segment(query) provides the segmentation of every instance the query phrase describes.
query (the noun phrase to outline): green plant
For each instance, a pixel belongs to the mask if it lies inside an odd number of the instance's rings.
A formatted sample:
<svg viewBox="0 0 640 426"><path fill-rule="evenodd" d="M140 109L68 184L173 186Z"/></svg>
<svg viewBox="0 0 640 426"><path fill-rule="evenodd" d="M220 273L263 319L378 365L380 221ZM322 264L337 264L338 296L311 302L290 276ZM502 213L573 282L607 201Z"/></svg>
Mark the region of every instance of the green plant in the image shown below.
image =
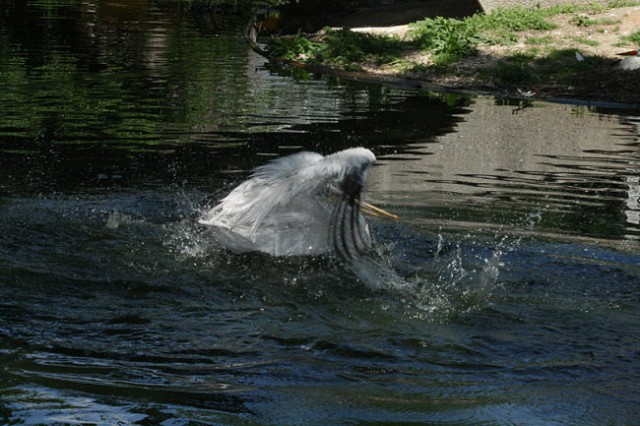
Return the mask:
<svg viewBox="0 0 640 426"><path fill-rule="evenodd" d="M597 20L598 25L616 25L621 23L621 21L619 20L606 18L602 18L602 19Z"/></svg>
<svg viewBox="0 0 640 426"><path fill-rule="evenodd" d="M600 43L595 40L590 39L583 37L572 37L572 40L580 44L590 46L598 46L599 44Z"/></svg>
<svg viewBox="0 0 640 426"><path fill-rule="evenodd" d="M318 51L318 58L321 60L328 60L343 64L361 61L366 59L378 63L384 63L393 61L398 50L401 48L402 43L398 36L377 35L366 33L355 32L348 29L333 30L329 29L325 29L326 35L323 48Z"/></svg>
<svg viewBox="0 0 640 426"><path fill-rule="evenodd" d="M534 45L543 45L551 43L553 40L551 36L549 35L544 35L546 36L538 37L530 37L525 40L526 45L527 44Z"/></svg>
<svg viewBox="0 0 640 426"><path fill-rule="evenodd" d="M585 27L596 25L612 25L619 22L609 19L591 19L587 14L605 11L607 6L594 2L581 2L544 8L526 8L521 6L495 9L490 14L476 14L463 19L429 18L411 24L409 33L410 39L402 41L399 37L356 32L346 29L334 30L326 27L323 35L312 40L299 34L292 38L271 39L267 46L271 57L279 57L312 63L324 63L337 65L345 69L361 69L362 63L386 64L401 70L420 69L426 66L399 59L401 50L419 48L431 54L431 61L437 65L444 66L476 53L479 43L496 44L511 44L518 40L518 31L547 31L557 26L547 18L561 14L572 14L571 22L578 26ZM553 42L552 36L544 33L539 36L530 36L524 41L533 47L522 57L517 56L501 62L494 71L501 80L512 82L524 81L535 76L532 59L549 50L548 44ZM607 7L622 7L640 4L640 0L611 0ZM640 44L640 31L621 39L621 43ZM595 45L594 41L584 38L574 37L575 42L588 45ZM535 72L539 72L540 61L536 60ZM575 49L572 53L575 62Z"/></svg>
<svg viewBox="0 0 640 426"><path fill-rule="evenodd" d="M575 15L571 18L570 22L575 25L579 27L587 27L595 25L597 21L593 19L591 19L587 16L583 15Z"/></svg>
<svg viewBox="0 0 640 426"><path fill-rule="evenodd" d="M587 16L583 15L575 15L571 18L570 22L575 25L579 27L588 27L598 25L614 25L620 23L620 21L606 18L598 19L592 19Z"/></svg>
<svg viewBox="0 0 640 426"><path fill-rule="evenodd" d="M518 6L510 8L498 8L494 10L484 19L479 20L480 28L490 30L509 30L513 31L536 30L549 30L555 28L556 25L545 20L553 14L546 9L531 9ZM481 15L473 15L476 16L483 16Z"/></svg>
<svg viewBox="0 0 640 426"><path fill-rule="evenodd" d="M267 43L267 50L270 56L294 60L295 59L299 60L314 57L319 49L321 48L321 44L311 40L303 36L299 33L295 37L291 38L282 37L269 39Z"/></svg>
<svg viewBox="0 0 640 426"><path fill-rule="evenodd" d="M526 8L519 6L511 8L497 8L487 15L477 14L467 18L472 27L482 34L483 40L488 43L497 44L513 44L517 39L516 33L528 30L550 30L557 26L546 19L553 14L548 9L530 8Z"/></svg>
<svg viewBox="0 0 640 426"><path fill-rule="evenodd" d="M434 59L436 63L449 63L470 55L474 53L477 45L481 40L476 34L476 30L469 20L448 19L441 17L429 18L417 22L411 25L410 35L413 39L421 48L434 54Z"/></svg>
<svg viewBox="0 0 640 426"><path fill-rule="evenodd" d="M518 54L513 56L506 60L498 61L493 71L495 76L504 83L515 84L530 82L534 80L536 76L534 69L531 64L533 58L528 55Z"/></svg>
<svg viewBox="0 0 640 426"><path fill-rule="evenodd" d="M639 30L627 36L621 37L621 41L624 42L629 42L633 43L637 45L640 45L640 30Z"/></svg>
<svg viewBox="0 0 640 426"><path fill-rule="evenodd" d="M608 2L607 6L611 8L618 8L636 6L640 5L640 1L636 0L612 0Z"/></svg>
<svg viewBox="0 0 640 426"><path fill-rule="evenodd" d="M377 35L355 32L348 29L334 30L326 27L323 39L318 41L311 40L299 34L292 38L276 38L268 40L267 49L271 57L278 57L312 63L331 63L340 65L346 69L355 70L362 69L356 62L371 61L379 64L394 61L396 52L402 48L402 43L398 36Z"/></svg>
<svg viewBox="0 0 640 426"><path fill-rule="evenodd" d="M575 49L559 49L550 51L546 56L537 59L536 64L539 71L543 76L552 76L557 81L568 83L577 75L595 70L602 69L607 66L608 59L597 55L586 55L582 61L575 60Z"/></svg>

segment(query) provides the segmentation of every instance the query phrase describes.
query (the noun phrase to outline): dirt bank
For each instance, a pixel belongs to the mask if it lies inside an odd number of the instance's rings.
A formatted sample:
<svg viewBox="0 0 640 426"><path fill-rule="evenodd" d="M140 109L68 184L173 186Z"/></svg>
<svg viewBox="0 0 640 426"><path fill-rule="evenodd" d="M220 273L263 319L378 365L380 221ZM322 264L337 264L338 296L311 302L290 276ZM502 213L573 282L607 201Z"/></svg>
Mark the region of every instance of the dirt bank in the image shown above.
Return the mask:
<svg viewBox="0 0 640 426"><path fill-rule="evenodd" d="M623 71L617 68L620 58L616 53L636 48L633 42L626 41L625 37L635 33L640 29L640 5L582 14L573 13L554 16L548 19L556 26L553 30L513 32L518 40L509 44L479 44L476 54L444 67L434 66L430 55L416 48L399 51L398 62L409 63L414 65L400 69L392 64L358 63L363 79L369 80L377 78L393 81L403 80L412 85L449 90L478 91L520 95L534 99L569 98L578 100L610 102L640 105L640 71ZM409 25L378 26L368 24L380 21L371 12L365 12L331 19L329 23L350 28L355 31L393 35L406 39L410 37ZM516 57L521 63L523 56L531 73L530 78L520 80L503 78L495 70L512 63ZM422 11L405 8L394 16L384 18L389 22L406 22L407 16L418 16ZM578 70L562 71L576 66L576 51L586 58L585 66ZM444 8L447 16L455 11ZM393 15L392 10L388 10L386 15Z"/></svg>
<svg viewBox="0 0 640 426"><path fill-rule="evenodd" d="M406 59L426 65L420 72L400 73L388 66L375 66L364 64L364 71L374 74L409 78L419 80L425 80L445 87L505 91L514 91L518 93L528 93L538 98L563 97L626 103L640 103L640 71L620 71L617 66L620 58L616 53L634 48L633 44L621 42L622 37L631 34L640 28L640 6L608 10L601 13L585 15L582 21L574 15L564 14L548 19L558 27L549 31L529 31L518 33L518 41L511 45L479 45L477 55L462 60L452 66L449 73L429 69L430 60L429 56L419 51L406 52ZM532 45L531 40L544 39L544 44L540 49L540 55L553 50L575 50L585 57L596 56L603 58L599 67L575 75L571 82L560 83L551 76L548 80L543 80L518 84L509 84L495 79L483 77L482 71L494 68L499 61L504 61L519 53L524 54L531 51ZM387 27L361 27L354 30L376 33L394 34L403 37L407 37L408 25ZM603 23L589 25L579 24L586 21ZM575 57L567 59L573 61Z"/></svg>

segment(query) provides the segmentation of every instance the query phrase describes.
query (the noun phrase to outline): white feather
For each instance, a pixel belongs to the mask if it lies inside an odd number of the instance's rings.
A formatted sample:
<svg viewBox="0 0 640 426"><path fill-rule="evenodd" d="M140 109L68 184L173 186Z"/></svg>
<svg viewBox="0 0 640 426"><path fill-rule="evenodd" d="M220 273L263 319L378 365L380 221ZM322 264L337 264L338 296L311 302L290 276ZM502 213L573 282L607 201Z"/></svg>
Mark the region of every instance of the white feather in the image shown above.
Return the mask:
<svg viewBox="0 0 640 426"><path fill-rule="evenodd" d="M365 181L368 168L375 160L374 154L366 148L351 148L326 156L311 152L302 152L279 158L257 168L251 177L237 187L198 221L213 228L224 245L233 250L239 251L258 250L274 255L313 254L327 251L331 248L330 233L332 205L326 195L334 186L338 186L348 176L358 175L361 182Z"/></svg>

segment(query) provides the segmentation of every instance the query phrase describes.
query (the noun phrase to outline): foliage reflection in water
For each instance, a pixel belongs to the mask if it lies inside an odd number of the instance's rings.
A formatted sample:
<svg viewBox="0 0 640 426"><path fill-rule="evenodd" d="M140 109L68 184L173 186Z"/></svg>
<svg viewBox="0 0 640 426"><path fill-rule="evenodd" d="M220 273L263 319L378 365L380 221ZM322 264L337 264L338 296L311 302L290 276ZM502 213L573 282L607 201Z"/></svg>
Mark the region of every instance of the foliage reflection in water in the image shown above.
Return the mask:
<svg viewBox="0 0 640 426"><path fill-rule="evenodd" d="M237 32L209 30L176 2L132 1L34 2L11 5L0 10L0 80L0 423L39 424L327 424L396 422L488 424L634 423L639 409L640 278L638 180L640 159L637 117L562 105L417 93L309 78L298 79L265 70ZM330 256L277 259L256 253L236 254L221 249L195 219L209 201L219 199L267 159L304 149L327 153L353 146L368 146L379 159L368 177L368 198L402 216L402 222L372 221L376 251L350 270Z"/></svg>

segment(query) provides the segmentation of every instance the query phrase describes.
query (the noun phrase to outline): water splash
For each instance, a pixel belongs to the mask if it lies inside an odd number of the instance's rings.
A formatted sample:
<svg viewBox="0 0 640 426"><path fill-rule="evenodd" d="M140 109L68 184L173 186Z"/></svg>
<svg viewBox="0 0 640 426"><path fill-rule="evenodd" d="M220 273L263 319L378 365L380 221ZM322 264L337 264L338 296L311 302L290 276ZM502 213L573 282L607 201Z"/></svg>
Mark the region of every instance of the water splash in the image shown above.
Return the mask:
<svg viewBox="0 0 640 426"><path fill-rule="evenodd" d="M180 188L177 198L183 212L180 220L166 226L166 233L164 244L169 250L180 261L185 261L189 262L212 257L222 252L219 242L214 238L213 234L207 232L202 226L198 224L196 218L201 216L204 212L208 210L212 196L199 201L193 201L200 198L199 195L189 194Z"/></svg>
<svg viewBox="0 0 640 426"><path fill-rule="evenodd" d="M378 245L367 255L356 257L353 261L348 264L349 269L369 288L373 290L396 291L405 291L411 288L412 284L399 275L396 270L398 258L394 253L395 244L388 244L386 245Z"/></svg>
<svg viewBox="0 0 640 426"><path fill-rule="evenodd" d="M504 258L519 246L520 238L502 232L492 239L483 239L481 234L468 234L461 236L451 236L439 231L434 242L432 255L419 264L403 264L403 259L416 257L402 255L404 251L426 250L425 241L415 241L416 246L400 247L395 244L389 244L380 248L367 257L354 262L353 271L367 287L393 294L404 304L407 316L417 319L440 322L445 321L452 316L469 313L485 308L490 305L495 291L500 288L500 275L506 267ZM406 271L405 275L398 272Z"/></svg>
<svg viewBox="0 0 640 426"><path fill-rule="evenodd" d="M192 220L186 219L167 227L164 245L168 248L169 252L174 254L178 259L183 261L201 259L210 255L214 251L215 246L212 246L213 242L200 230Z"/></svg>
<svg viewBox="0 0 640 426"><path fill-rule="evenodd" d="M502 230L492 238L486 238L482 232L459 235L449 235L441 230L431 239L416 237L412 229L408 238L402 239L398 227L388 227L389 235L376 245L366 254L346 263L337 262L330 256L324 256L314 268L314 260L294 258L280 259L276 262L259 254L233 254L224 250L214 236L197 224L193 217L201 212L199 208L189 201L192 197L183 195L191 205L191 216L167 226L164 244L178 260L193 267L214 270L219 274L223 270L234 274L269 275L268 281L277 285L279 273L282 286L313 287L321 275L331 276L330 281L335 284L336 278L348 286L353 285L353 276L367 289L381 294L381 299L398 301L408 316L430 321L445 321L453 315L463 314L482 309L490 305L494 293L500 286L500 276L505 267L504 257L519 246L520 239ZM533 229L542 217L541 213L535 212L521 219L522 227ZM337 270L326 270L327 264L332 264ZM232 265L245 265L239 269ZM251 258L250 262L246 261L247 255Z"/></svg>

